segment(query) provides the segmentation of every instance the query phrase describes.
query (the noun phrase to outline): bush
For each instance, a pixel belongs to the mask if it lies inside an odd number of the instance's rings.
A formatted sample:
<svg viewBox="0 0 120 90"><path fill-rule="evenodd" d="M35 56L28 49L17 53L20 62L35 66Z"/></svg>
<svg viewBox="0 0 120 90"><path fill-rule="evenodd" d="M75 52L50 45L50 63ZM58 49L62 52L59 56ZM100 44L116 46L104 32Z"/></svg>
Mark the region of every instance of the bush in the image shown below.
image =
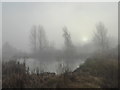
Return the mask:
<svg viewBox="0 0 120 90"><path fill-rule="evenodd" d="M110 88L108 87L118 87L118 61L116 60L110 60L104 59L100 59L94 58L96 59L88 59L84 64L80 66L79 70L81 70L81 72L87 73L88 75L88 73L93 76L97 77L102 78L102 82L104 83L101 83L101 87L104 87L102 88L106 87Z"/></svg>

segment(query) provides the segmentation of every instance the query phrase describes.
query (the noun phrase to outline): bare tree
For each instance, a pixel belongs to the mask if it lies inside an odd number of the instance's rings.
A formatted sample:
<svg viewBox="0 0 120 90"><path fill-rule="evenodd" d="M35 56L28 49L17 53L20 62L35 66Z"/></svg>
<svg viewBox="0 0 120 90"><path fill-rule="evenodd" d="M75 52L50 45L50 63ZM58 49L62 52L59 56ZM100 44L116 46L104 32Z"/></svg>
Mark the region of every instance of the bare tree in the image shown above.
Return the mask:
<svg viewBox="0 0 120 90"><path fill-rule="evenodd" d="M37 48L37 33L36 35L37 31L36 26L34 25L31 30L30 37L31 45L33 52L36 52Z"/></svg>
<svg viewBox="0 0 120 90"><path fill-rule="evenodd" d="M66 49L70 49L73 45L72 44L70 33L68 32L67 27L63 27L63 33L64 31L63 36L65 40L64 43L65 43L65 47Z"/></svg>
<svg viewBox="0 0 120 90"><path fill-rule="evenodd" d="M109 48L109 41L107 33L107 30L102 22L99 22L96 26L96 32L94 32L94 36L93 39L96 45L97 45L100 50L100 51L104 52L105 51Z"/></svg>
<svg viewBox="0 0 120 90"><path fill-rule="evenodd" d="M64 58L64 60L65 58L67 62L72 60L72 62L74 58L75 60L75 57L76 51L71 39L71 36L67 29L67 27L64 27L63 30L64 44L65 44L64 49L64 56L63 54Z"/></svg>
<svg viewBox="0 0 120 90"><path fill-rule="evenodd" d="M30 38L31 42L32 49L35 53L37 50L42 50L48 47L48 42L46 36L45 30L44 30L43 26L39 25L37 29L37 26L33 26L31 30Z"/></svg>
<svg viewBox="0 0 120 90"><path fill-rule="evenodd" d="M48 42L46 36L45 30L44 30L43 26L39 25L38 30L38 39L39 45L39 49L42 50L48 47Z"/></svg>

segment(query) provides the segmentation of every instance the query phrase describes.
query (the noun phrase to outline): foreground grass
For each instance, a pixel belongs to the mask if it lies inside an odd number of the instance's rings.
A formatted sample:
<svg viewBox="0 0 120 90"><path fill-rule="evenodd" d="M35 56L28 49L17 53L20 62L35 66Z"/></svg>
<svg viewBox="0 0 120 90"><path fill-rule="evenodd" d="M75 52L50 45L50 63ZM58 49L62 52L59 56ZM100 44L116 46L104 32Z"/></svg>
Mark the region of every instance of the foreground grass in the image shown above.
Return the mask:
<svg viewBox="0 0 120 90"><path fill-rule="evenodd" d="M74 71L72 72L65 72L64 74L58 75L50 73L46 74L44 74L45 72L42 74L29 74L27 69L26 71L26 69L25 64L16 63L16 61L10 61L6 63L3 63L3 69L2 80L3 78L2 87L5 88L113 88L118 87L118 64L117 60L104 58L90 58L86 60L86 62Z"/></svg>

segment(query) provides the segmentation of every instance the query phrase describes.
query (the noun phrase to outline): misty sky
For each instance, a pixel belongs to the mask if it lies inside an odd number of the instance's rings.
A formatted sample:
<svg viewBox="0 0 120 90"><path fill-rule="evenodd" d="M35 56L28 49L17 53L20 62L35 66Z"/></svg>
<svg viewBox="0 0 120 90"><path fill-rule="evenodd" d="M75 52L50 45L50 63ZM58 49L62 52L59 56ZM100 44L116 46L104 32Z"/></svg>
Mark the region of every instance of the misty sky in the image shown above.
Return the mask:
<svg viewBox="0 0 120 90"><path fill-rule="evenodd" d="M84 43L90 40L93 34L94 29L95 31L95 26L99 21L103 22L108 30L110 36L112 36L117 39L118 35L118 3L113 2L101 3L97 3L93 2L89 3L85 2L85 3L80 2L78 3L52 3L54 2L48 3L42 3L44 2L36 3L32 3L26 2L28 3L23 2L19 3L14 3L10 2L12 3L2 3L2 20L3 18L2 25L3 23L2 27L3 33L2 31L3 39L3 43L7 41L15 47L22 50L27 50L27 52L30 48L30 43L29 36L31 28L34 25L43 25L44 29L45 29L47 36L50 42L54 42L55 46L59 48L60 47L62 46L64 42L63 40L62 33L63 35L62 28L66 25L68 29L71 34L72 39L75 44L82 43Z"/></svg>

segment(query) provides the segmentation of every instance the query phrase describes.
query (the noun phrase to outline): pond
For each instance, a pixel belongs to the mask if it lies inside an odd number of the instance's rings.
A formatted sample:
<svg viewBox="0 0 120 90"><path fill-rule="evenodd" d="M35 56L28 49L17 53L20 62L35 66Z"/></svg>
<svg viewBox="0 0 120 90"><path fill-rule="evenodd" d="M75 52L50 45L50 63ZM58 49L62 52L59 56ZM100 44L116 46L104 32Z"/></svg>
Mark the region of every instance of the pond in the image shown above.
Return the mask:
<svg viewBox="0 0 120 90"><path fill-rule="evenodd" d="M30 58L25 60L26 62L26 66L29 67L30 72L34 71L34 69L39 68L41 71L42 69L46 72L55 72L55 74L59 64L61 63L61 64L65 62L61 60L61 61L54 60L52 61L42 61L32 58ZM71 66L72 71L79 67L79 65L83 64L85 60L86 59L78 59L80 60L75 60L71 62L69 62L70 68ZM24 59L19 59L16 61L20 61L18 62L23 63L24 62Z"/></svg>

